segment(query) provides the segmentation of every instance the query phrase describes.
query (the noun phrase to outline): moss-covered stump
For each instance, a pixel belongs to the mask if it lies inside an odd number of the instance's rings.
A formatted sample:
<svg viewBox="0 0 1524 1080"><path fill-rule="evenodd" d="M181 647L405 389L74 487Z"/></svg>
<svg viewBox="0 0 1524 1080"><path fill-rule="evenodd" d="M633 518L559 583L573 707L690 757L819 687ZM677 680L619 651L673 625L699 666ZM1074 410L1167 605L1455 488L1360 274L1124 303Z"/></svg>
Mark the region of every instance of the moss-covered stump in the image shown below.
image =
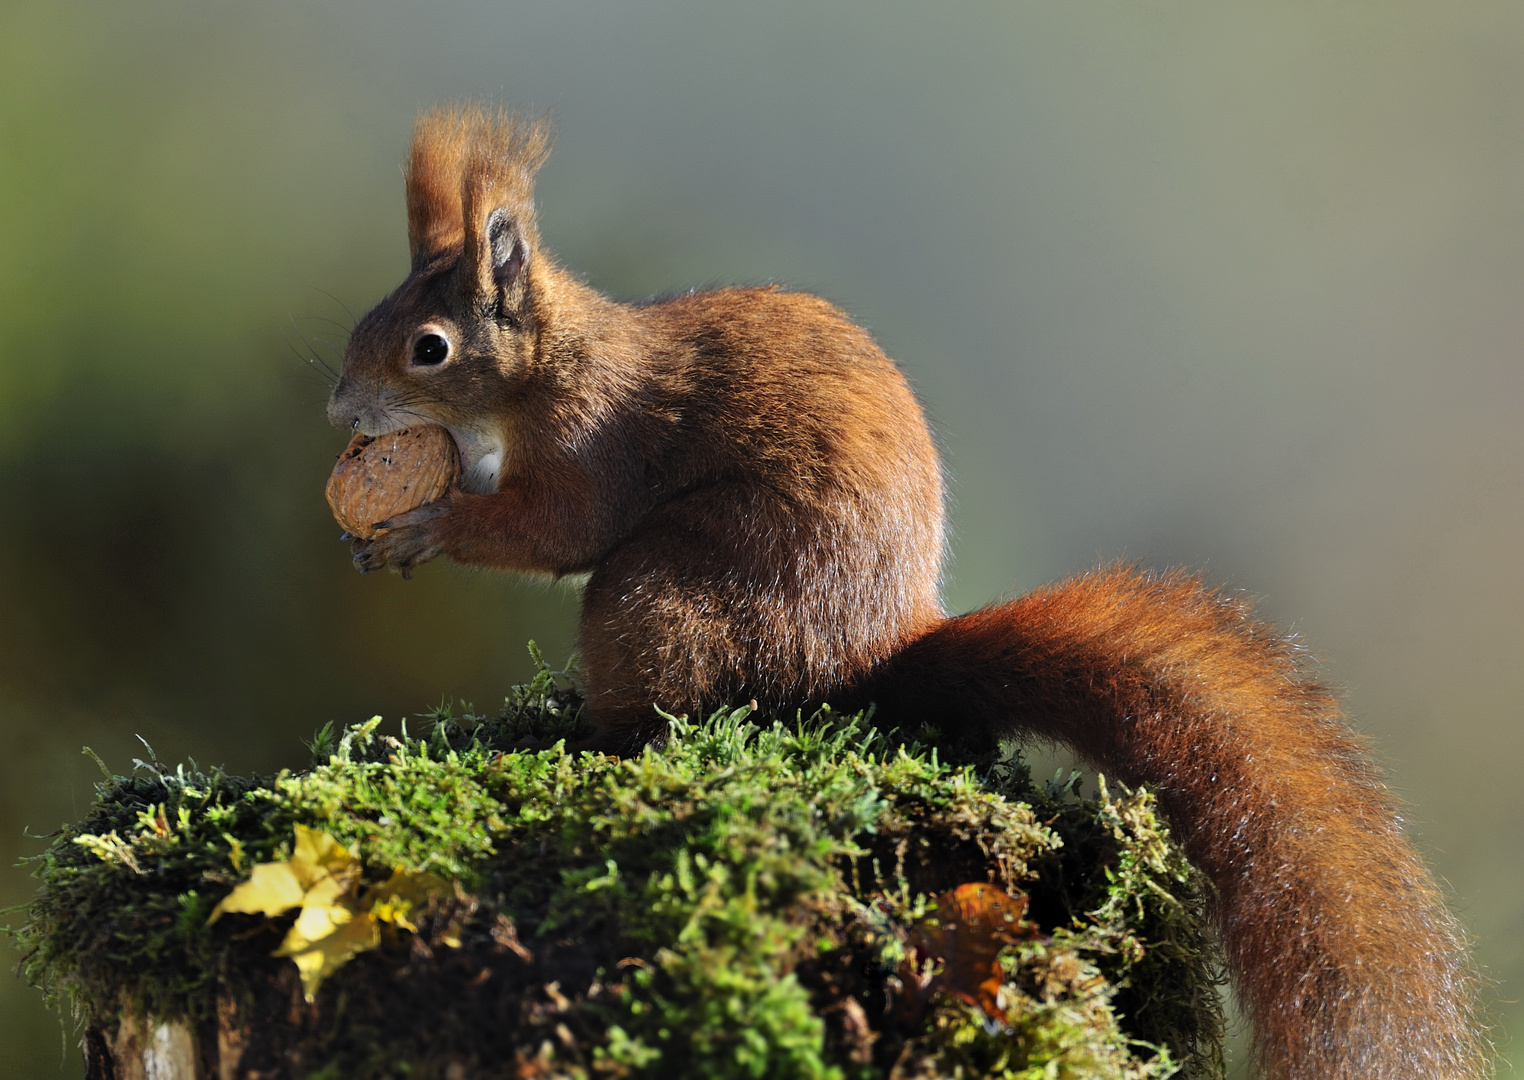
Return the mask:
<svg viewBox="0 0 1524 1080"><path fill-rule="evenodd" d="M667 744L626 760L567 752L559 741L579 724L576 696L544 671L493 719L435 714L426 737L381 735L378 720L315 741L313 767L258 780L139 762L133 776L109 778L89 819L60 833L38 860L39 893L16 935L25 975L82 1021L91 1078L907 1077L1138 1078L1221 1073L1214 963L1203 939L1201 886L1168 839L1148 793L1033 786L1019 763L952 765L855 720L824 715L802 725L755 725L744 708L697 723L673 720Z"/></svg>

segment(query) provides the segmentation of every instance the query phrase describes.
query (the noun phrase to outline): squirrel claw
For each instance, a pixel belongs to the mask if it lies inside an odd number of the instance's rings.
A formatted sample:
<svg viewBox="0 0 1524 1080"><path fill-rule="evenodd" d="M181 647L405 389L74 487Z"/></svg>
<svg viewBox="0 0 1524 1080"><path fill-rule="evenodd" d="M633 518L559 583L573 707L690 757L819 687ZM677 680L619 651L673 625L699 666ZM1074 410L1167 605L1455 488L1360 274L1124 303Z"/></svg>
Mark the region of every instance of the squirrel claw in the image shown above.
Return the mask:
<svg viewBox="0 0 1524 1080"><path fill-rule="evenodd" d="M375 554L370 550L370 544L362 540L356 540L353 549L352 561L356 569L362 574L367 574L385 564L377 562Z"/></svg>
<svg viewBox="0 0 1524 1080"><path fill-rule="evenodd" d="M352 546L353 564L363 574L389 567L409 580L415 568L443 553L433 534L433 521L438 515L437 511L422 515L414 510L374 526L381 531L370 540L355 539Z"/></svg>

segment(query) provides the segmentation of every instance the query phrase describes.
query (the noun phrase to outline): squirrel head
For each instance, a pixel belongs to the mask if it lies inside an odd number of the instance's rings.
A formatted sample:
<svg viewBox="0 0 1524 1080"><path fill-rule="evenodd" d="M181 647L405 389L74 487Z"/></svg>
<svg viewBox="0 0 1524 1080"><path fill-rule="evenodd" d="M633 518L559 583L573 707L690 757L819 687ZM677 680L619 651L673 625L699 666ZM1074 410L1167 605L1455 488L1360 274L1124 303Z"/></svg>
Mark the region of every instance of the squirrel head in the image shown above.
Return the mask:
<svg viewBox="0 0 1524 1080"><path fill-rule="evenodd" d="M327 410L332 424L374 436L417 424L437 424L449 430L461 450L465 487L493 489L506 435L496 428L532 369L543 316L544 280L550 269L539 256L533 204L533 177L549 152L549 122L474 106L456 106L425 113L417 122L405 179L411 271L401 285L359 321L352 333Z"/></svg>

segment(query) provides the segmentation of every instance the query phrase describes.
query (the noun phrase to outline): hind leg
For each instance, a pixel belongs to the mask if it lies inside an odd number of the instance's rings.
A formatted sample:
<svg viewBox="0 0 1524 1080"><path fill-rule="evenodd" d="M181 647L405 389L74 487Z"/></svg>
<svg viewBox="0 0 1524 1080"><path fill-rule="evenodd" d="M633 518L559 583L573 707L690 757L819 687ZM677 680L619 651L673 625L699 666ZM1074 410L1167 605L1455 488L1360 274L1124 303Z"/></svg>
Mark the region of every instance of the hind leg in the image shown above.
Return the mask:
<svg viewBox="0 0 1524 1080"><path fill-rule="evenodd" d="M897 558L880 537L863 534L864 517L854 506L823 503L803 509L755 486L733 485L702 489L658 508L600 564L585 590L580 637L591 712L602 742L612 747L635 748L665 729L654 707L698 717L722 705L755 699L766 710L786 713L824 700L860 679L875 657L884 655L903 635L917 605L905 599L902 575L875 572Z"/></svg>

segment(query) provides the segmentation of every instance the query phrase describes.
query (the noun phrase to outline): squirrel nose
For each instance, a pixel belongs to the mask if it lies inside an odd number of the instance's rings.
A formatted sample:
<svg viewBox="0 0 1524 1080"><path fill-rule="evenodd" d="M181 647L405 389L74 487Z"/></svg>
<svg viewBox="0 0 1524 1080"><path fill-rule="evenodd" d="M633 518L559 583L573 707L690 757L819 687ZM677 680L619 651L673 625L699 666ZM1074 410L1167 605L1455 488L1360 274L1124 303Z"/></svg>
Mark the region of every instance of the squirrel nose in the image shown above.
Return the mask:
<svg viewBox="0 0 1524 1080"><path fill-rule="evenodd" d="M362 421L362 417L358 414L345 409L330 407L328 411L328 420L333 427L346 428L352 431L358 429Z"/></svg>
<svg viewBox="0 0 1524 1080"><path fill-rule="evenodd" d="M350 387L341 379L332 392L326 409L327 417L333 427L357 430L362 421L363 409L356 407L359 403L354 400L355 395Z"/></svg>

